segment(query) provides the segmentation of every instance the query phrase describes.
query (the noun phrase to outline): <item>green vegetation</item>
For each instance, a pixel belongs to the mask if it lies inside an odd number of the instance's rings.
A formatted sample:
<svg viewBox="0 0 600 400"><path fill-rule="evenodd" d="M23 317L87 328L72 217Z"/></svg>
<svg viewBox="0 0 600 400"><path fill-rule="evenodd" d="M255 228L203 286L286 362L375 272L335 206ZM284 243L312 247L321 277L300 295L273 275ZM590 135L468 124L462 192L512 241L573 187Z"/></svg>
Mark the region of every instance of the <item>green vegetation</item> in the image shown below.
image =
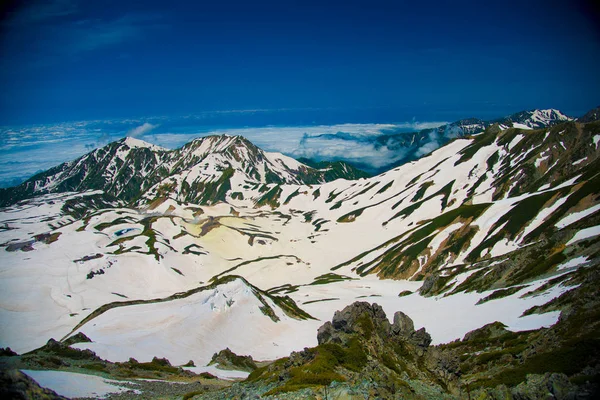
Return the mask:
<svg viewBox="0 0 600 400"><path fill-rule="evenodd" d="M554 192L547 192L531 196L521 201L514 207L500 218L489 230L489 232L499 231L492 236L488 235L467 257L468 261L473 262L477 261L481 256L481 252L485 249L492 248L494 244L505 238L514 240L517 236L535 217L540 211L546 203L556 195ZM499 226L503 228L498 230Z"/></svg>
<svg viewBox="0 0 600 400"><path fill-rule="evenodd" d="M477 305L482 304L489 301L506 297L518 292L519 291L527 287L529 285L519 285L521 286L517 286L509 288L497 290L488 296L479 300L476 304Z"/></svg>
<svg viewBox="0 0 600 400"><path fill-rule="evenodd" d="M293 391L308 387L328 385L335 381L342 382L346 380L340 373L336 372L336 368L344 368L348 370L358 372L367 364L367 356L357 338L352 338L346 348L337 344L329 343L320 345L314 348L305 350L313 357L311 361L301 366L290 368L290 377L284 384L269 391L262 396L266 396ZM265 375L267 369L259 369L249 376L248 381L255 381Z"/></svg>
<svg viewBox="0 0 600 400"><path fill-rule="evenodd" d="M490 378L484 378L474 383L473 387L494 387L500 384L504 384L510 387L515 386L526 379L526 374L542 374L548 372L553 372L564 373L569 376L580 372L583 366L588 365L600 356L600 340L596 339L587 339L579 341L575 340L558 349L545 352L527 359L521 364L503 371L497 375Z"/></svg>
<svg viewBox="0 0 600 400"><path fill-rule="evenodd" d="M403 234L371 250L364 253L345 263L331 269L334 270L359 260L368 254L374 251L386 249L384 253L368 262L363 264L356 268L356 272L363 275L376 271L383 277L403 277L406 272L411 270L412 265L426 248L433 238L432 234L436 231L444 228L453 223L458 219L468 221L479 216L491 205L489 203L471 205L464 205L441 215L409 232ZM461 241L452 244L453 248L460 246L461 248L474 232L460 236Z"/></svg>
<svg viewBox="0 0 600 400"><path fill-rule="evenodd" d="M362 208L350 212L342 216L337 219L337 222L341 223L345 223L352 222L363 213L363 211L367 208Z"/></svg>
<svg viewBox="0 0 600 400"><path fill-rule="evenodd" d="M234 192L232 193L231 194L231 198L235 200L244 200L244 196L242 192Z"/></svg>
<svg viewBox="0 0 600 400"><path fill-rule="evenodd" d="M319 276L315 278L313 282L309 284L312 285L319 285L348 280L350 280L355 279L347 276L340 275L333 273L328 273Z"/></svg>
<svg viewBox="0 0 600 400"><path fill-rule="evenodd" d="M214 204L220 201L225 201L227 193L231 190L231 186L230 179L236 171L230 166L220 170L221 175L217 180L207 182L197 180L191 183L191 184L185 180L183 181L179 190L179 195L183 197L184 201L199 204Z"/></svg>
<svg viewBox="0 0 600 400"><path fill-rule="evenodd" d="M485 129L485 132L475 137L475 141L465 148L460 152L461 158L455 162L454 166L456 166L471 159L479 150L494 143L496 139L498 132L500 132L500 128L495 124Z"/></svg>
<svg viewBox="0 0 600 400"><path fill-rule="evenodd" d="M319 197L321 193L320 192L320 188L318 188L313 192L312 196L313 194L313 200L315 200Z"/></svg>
<svg viewBox="0 0 600 400"><path fill-rule="evenodd" d="M304 305L313 303L322 302L332 301L339 300L339 298L323 298L325 299L312 300L303 302Z"/></svg>
<svg viewBox="0 0 600 400"><path fill-rule="evenodd" d="M278 185L276 185L265 194L258 199L255 204L255 207L259 208L268 205L273 209L279 207L279 199L281 195L282 191L281 187Z"/></svg>
<svg viewBox="0 0 600 400"><path fill-rule="evenodd" d="M130 217L121 217L109 222L101 223L95 226L94 229L101 231L102 231L107 228L115 226L121 224L131 223L136 222Z"/></svg>
<svg viewBox="0 0 600 400"><path fill-rule="evenodd" d="M227 348L217 353L215 353L211 359L210 363L207 365L213 365L218 364L219 368L224 369L234 370L245 371L251 372L258 368L251 356L240 356L234 353L228 348Z"/></svg>
<svg viewBox="0 0 600 400"><path fill-rule="evenodd" d="M82 368L98 372L108 373L109 371L104 363L89 363L91 364L86 364L82 365Z"/></svg>
<svg viewBox="0 0 600 400"><path fill-rule="evenodd" d="M154 357L151 362L145 362L141 363L132 358L129 359L129 361L122 363L116 363L116 365L132 369L139 369L147 371L161 372L166 373L176 374L180 372L180 368L172 366L169 361L165 358L160 358Z"/></svg>
<svg viewBox="0 0 600 400"><path fill-rule="evenodd" d="M380 194L385 192L386 191L393 185L393 181L391 181L385 185L380 189L378 190L376 194Z"/></svg>
<svg viewBox="0 0 600 400"><path fill-rule="evenodd" d="M486 161L487 169L489 171L491 171L499 159L499 151L497 151L491 155Z"/></svg>
<svg viewBox="0 0 600 400"><path fill-rule="evenodd" d="M421 199L424 195L427 189L433 185L435 183L432 181L427 181L421 185L411 200L413 202L415 202Z"/></svg>
<svg viewBox="0 0 600 400"><path fill-rule="evenodd" d="M183 252L181 253L183 254L206 255L207 253L203 251L200 250L204 249L202 247L198 245L193 243L185 247Z"/></svg>
<svg viewBox="0 0 600 400"><path fill-rule="evenodd" d="M437 196L442 195L443 197L441 202L442 204L442 210L447 206L448 199L451 194L452 188L456 180L452 180L440 190L424 199L414 203L398 212L394 216L384 223L384 225L395 219L399 217L406 217L419 208L426 202L431 199ZM402 202L402 201L395 204L392 208L394 208Z"/></svg>
<svg viewBox="0 0 600 400"><path fill-rule="evenodd" d="M299 189L299 188L292 193L288 196L284 202L284 205L288 204L291 200L292 199L300 194Z"/></svg>

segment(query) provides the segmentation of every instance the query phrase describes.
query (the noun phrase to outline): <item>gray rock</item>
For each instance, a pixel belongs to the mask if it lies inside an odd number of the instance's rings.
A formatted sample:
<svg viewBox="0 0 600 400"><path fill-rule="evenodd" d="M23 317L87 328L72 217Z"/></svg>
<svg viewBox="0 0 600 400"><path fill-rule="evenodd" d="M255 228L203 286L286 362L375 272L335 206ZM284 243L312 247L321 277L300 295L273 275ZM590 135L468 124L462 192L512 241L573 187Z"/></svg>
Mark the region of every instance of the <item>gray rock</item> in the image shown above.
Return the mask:
<svg viewBox="0 0 600 400"><path fill-rule="evenodd" d="M553 373L547 373L543 375L532 374L527 375L526 382L522 382L512 390L512 395L514 400L539 400L543 399L562 400L574 400L579 398L577 395L577 389L569 380L565 374Z"/></svg>
<svg viewBox="0 0 600 400"><path fill-rule="evenodd" d="M410 336L415 332L413 320L403 312L399 311L394 314L392 329L392 332L397 335L406 336Z"/></svg>
<svg viewBox="0 0 600 400"><path fill-rule="evenodd" d="M429 346L432 340L430 335L426 332L425 328L421 328L413 333L411 337L411 341L416 345L420 347L425 348Z"/></svg>
<svg viewBox="0 0 600 400"><path fill-rule="evenodd" d="M482 339L489 339L499 337L505 334L511 332L506 329L506 325L497 321L492 323L485 325L480 328L476 329L465 334L463 341L475 340Z"/></svg>

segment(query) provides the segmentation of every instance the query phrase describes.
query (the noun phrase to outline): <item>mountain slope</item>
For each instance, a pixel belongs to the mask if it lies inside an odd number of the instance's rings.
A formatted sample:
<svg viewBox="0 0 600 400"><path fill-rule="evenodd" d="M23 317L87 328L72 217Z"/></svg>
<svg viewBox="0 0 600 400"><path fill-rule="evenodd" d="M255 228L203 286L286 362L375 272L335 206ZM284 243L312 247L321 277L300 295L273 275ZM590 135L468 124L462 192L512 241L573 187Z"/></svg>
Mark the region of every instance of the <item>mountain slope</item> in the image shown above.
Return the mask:
<svg viewBox="0 0 600 400"><path fill-rule="evenodd" d="M150 144L134 138L125 138L93 151L73 161L65 163L34 176L15 188L0 189L0 206L6 206L22 200L48 193L60 193L72 191L102 190L126 202L133 200L144 190L151 186L153 177L162 172L168 150Z"/></svg>
<svg viewBox="0 0 600 400"><path fill-rule="evenodd" d="M50 194L7 207L0 214L0 273L3 277L0 301L0 344L25 352L43 344L51 337L61 338L80 331L94 342L77 344L113 361L135 354L142 362L158 355L184 363L192 352L196 364L208 364L211 355L229 346L235 353L273 359L310 346L333 344L315 337L316 330L337 311L361 299L375 300L389 316L401 310L419 326L425 326L434 345L451 342L442 351L460 348L461 371L483 391L500 383L519 385L529 373L559 372L577 380L580 374L596 375L591 357L581 357L577 369L549 363L556 358L597 353L598 268L600 264L600 123L568 121L543 129L507 128L498 123L488 126L484 132L458 138L418 160L370 178L309 184L298 178L302 164L258 150L241 138L215 137L191 142L186 149L167 153L160 159L169 173L140 196L133 208L97 192ZM384 361L380 338L368 343L372 358L382 361L371 369L348 368L346 349L332 351L337 364L323 372L341 375L354 387L372 372L393 380L399 378L413 385L431 384L450 396L464 395L454 377L441 385L423 355L429 347L416 345L417 357L403 365L399 353ZM294 373L311 372L319 350L308 350L274 365L260 379L272 387L300 384ZM471 331L496 322L496 328L511 345L507 349L493 337L455 342ZM213 335L194 324L209 320ZM243 321L244 335L228 317L235 314L233 321ZM323 169L308 169L319 181Z"/></svg>
<svg viewBox="0 0 600 400"><path fill-rule="evenodd" d="M552 109L544 109L540 110L535 110L523 111L498 120L494 121L509 127L538 129L552 126L564 122L571 121L574 119L567 116L558 110Z"/></svg>
<svg viewBox="0 0 600 400"><path fill-rule="evenodd" d="M242 137L210 136L195 140L176 150L171 151L133 138L125 138L89 153L71 162L65 163L36 175L17 187L0 190L0 206L7 206L22 200L48 193L62 193L72 191L101 190L127 203L136 201L150 189L150 194L145 198L171 196L179 200L203 204L211 204L218 201L224 201L232 188L239 192L244 186L274 183L296 183L313 184L341 178L353 179L364 175L361 171L343 162L320 169L314 169L281 154L264 152Z"/></svg>
<svg viewBox="0 0 600 400"><path fill-rule="evenodd" d="M388 239L347 262L336 266L334 270L356 272L360 274L375 273L384 278L421 280L434 275L438 277L435 293L443 288L447 290L460 281L462 291L474 286L479 290L515 285L533 277L556 269L558 265L569 260L586 260L594 254L596 246L574 252L578 257L562 251L577 232L595 229L598 206L598 144L600 130L597 124L582 125L570 122L546 129L529 131L514 128L502 131L491 126L485 132L470 139L457 141L426 158L373 178L359 185L328 189L332 184L325 185L319 189L322 194L312 205L317 209L312 218L338 222L331 227L332 232L374 230L377 224L390 235ZM531 265L502 260L502 255L518 251L533 262L543 253L555 256L531 273ZM289 207L296 209L307 202L299 196L290 202ZM341 224L358 224L357 228L341 227ZM487 270L481 268L493 262L496 266ZM429 292L431 281L421 291ZM471 270L466 265L479 265ZM280 199L287 195L285 190Z"/></svg>
<svg viewBox="0 0 600 400"><path fill-rule="evenodd" d="M340 163L333 169L329 165L319 169L312 168L282 154L265 152L258 148L241 136L208 136L191 142L170 154L168 163L171 167L168 174L143 196L148 201L167 196L180 201L202 204L211 204L228 199L259 197L264 184L316 184L340 178L351 179L363 175L360 171L345 163Z"/></svg>

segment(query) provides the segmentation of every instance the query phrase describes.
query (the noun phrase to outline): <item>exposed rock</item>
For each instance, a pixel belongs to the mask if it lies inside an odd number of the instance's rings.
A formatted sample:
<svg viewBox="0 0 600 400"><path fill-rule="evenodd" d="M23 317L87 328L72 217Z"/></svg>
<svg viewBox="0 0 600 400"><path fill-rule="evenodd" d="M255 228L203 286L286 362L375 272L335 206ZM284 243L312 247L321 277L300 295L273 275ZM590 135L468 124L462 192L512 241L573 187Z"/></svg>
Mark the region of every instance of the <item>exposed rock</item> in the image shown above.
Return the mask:
<svg viewBox="0 0 600 400"><path fill-rule="evenodd" d="M27 353L28 356L33 356L46 357L49 355L54 355L62 357L60 358L65 358L77 360L88 359L86 360L104 361L96 355L96 353L88 349L83 350L69 347L66 343L62 343L52 338L42 347Z"/></svg>
<svg viewBox="0 0 600 400"><path fill-rule="evenodd" d="M81 332L80 332L75 335L74 335L63 341L63 344L70 346L77 343L90 343L93 341L83 333Z"/></svg>
<svg viewBox="0 0 600 400"><path fill-rule="evenodd" d="M411 341L416 345L423 348L427 348L430 344L432 340L430 335L426 332L425 328L421 328L413 333L410 338Z"/></svg>
<svg viewBox="0 0 600 400"><path fill-rule="evenodd" d="M600 106L589 111L583 116L578 119L579 122L584 123L600 120Z"/></svg>
<svg viewBox="0 0 600 400"><path fill-rule="evenodd" d="M527 375L527 381L521 383L511 391L514 400L527 400L548 399L565 400L578 399L583 398L577 394L577 388L571 383L566 375L555 373L547 373L543 375Z"/></svg>
<svg viewBox="0 0 600 400"><path fill-rule="evenodd" d="M214 354L209 364L210 365L217 364L220 369L233 370L237 370L251 372L258 368L251 356L239 356L233 352L228 348L227 348L217 353Z"/></svg>
<svg viewBox="0 0 600 400"><path fill-rule="evenodd" d="M498 321L485 325L482 327L469 332L464 335L463 341L475 340L488 339L499 337L505 334L511 332L506 329L506 325Z"/></svg>
<svg viewBox="0 0 600 400"><path fill-rule="evenodd" d="M0 356L4 356L9 357L15 356L19 355L10 348L11 347L7 347L5 348L0 348Z"/></svg>
<svg viewBox="0 0 600 400"><path fill-rule="evenodd" d="M374 332L383 337L391 336L391 326L382 307L376 304L370 304L366 302L356 302L339 311L336 311L331 322L327 322L319 328L317 336L319 345L330 342L341 344L345 344L355 335L369 339Z"/></svg>
<svg viewBox="0 0 600 400"><path fill-rule="evenodd" d="M414 332L414 324L411 318L402 312L398 310L394 315L392 330L394 334L406 336L407 335L412 335Z"/></svg>
<svg viewBox="0 0 600 400"><path fill-rule="evenodd" d="M0 398L6 399L23 400L35 399L44 400L61 400L66 398L59 395L52 390L40 387L33 379L19 371L14 369L9 370L0 370Z"/></svg>

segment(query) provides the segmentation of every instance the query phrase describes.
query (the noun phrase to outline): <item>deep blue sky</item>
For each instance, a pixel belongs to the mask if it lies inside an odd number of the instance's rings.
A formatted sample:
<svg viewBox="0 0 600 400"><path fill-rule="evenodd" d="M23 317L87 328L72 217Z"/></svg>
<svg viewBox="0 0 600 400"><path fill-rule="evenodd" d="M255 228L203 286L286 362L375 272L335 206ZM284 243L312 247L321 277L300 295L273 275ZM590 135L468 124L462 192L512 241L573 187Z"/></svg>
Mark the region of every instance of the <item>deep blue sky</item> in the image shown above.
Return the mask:
<svg viewBox="0 0 600 400"><path fill-rule="evenodd" d="M398 110L398 121L412 114L432 112L431 120L449 115L487 117L500 116L523 109L553 107L577 115L600 103L600 35L597 8L584 1L469 1L296 1L95 1L57 0L41 2L13 2L4 6L0 29L0 125L152 115L177 115L214 110L304 108L357 110L372 109Z"/></svg>

